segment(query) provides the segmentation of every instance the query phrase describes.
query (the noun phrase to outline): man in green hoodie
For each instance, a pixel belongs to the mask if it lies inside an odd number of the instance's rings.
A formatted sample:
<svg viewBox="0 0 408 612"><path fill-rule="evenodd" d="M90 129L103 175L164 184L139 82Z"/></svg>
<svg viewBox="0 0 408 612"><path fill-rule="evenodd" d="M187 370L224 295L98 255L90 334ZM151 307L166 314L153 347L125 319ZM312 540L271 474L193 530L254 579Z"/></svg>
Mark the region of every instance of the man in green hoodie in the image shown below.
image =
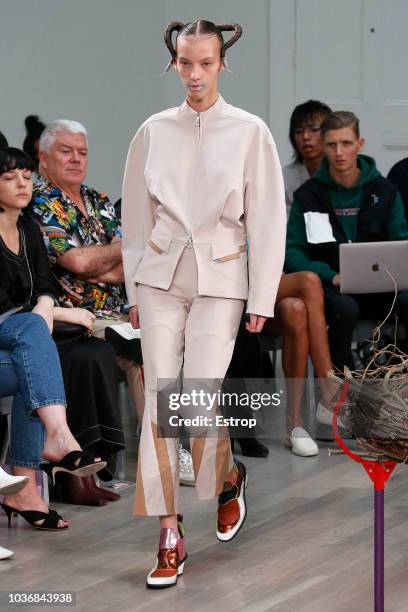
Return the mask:
<svg viewBox="0 0 408 612"><path fill-rule="evenodd" d="M320 168L314 176L295 192L287 233L285 270L289 272L312 271L319 275L324 287L326 316L329 327L329 340L333 364L343 371L344 364L352 368L351 344L353 330L357 321L362 318L383 319L387 313L393 298L392 294L348 295L340 293L339 258L339 243L360 242L408 239L408 227L401 198L396 188L378 172L373 158L359 154L365 142L360 136L358 119L352 112L338 111L327 116L321 127L325 155ZM408 323L408 290L398 294L394 310L401 322Z"/></svg>

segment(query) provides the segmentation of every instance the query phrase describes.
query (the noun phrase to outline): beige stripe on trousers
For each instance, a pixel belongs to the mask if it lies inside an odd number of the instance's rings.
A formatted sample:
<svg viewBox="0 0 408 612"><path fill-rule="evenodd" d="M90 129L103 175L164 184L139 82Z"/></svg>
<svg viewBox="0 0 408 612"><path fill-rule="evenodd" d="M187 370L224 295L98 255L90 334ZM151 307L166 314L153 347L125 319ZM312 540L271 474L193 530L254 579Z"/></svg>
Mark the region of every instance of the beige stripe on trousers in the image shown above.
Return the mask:
<svg viewBox="0 0 408 612"><path fill-rule="evenodd" d="M138 300L145 379L145 406L140 443L136 483L135 515L172 515L180 512L179 501L179 479L178 438L161 438L157 436L157 379L178 379L182 370L184 379L223 379L230 363L243 308L243 300L198 296L197 265L193 248L185 248L176 269L173 281L168 291L138 284ZM233 461L227 427L218 427L216 436L190 438L190 444L196 481L196 492L199 499L211 499L222 491L225 477L232 467Z"/></svg>

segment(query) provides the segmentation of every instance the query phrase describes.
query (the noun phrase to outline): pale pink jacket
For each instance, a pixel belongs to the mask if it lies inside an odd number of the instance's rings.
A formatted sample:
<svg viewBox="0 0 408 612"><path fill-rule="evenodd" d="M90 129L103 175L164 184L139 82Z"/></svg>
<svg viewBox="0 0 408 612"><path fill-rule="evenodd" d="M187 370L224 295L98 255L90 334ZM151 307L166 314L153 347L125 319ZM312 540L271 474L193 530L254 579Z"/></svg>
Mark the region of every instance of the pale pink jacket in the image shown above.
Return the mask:
<svg viewBox="0 0 408 612"><path fill-rule="evenodd" d="M281 168L274 141L266 124L260 118L227 104L220 95L215 104L204 112L197 113L185 102L179 107L166 110L151 117L141 126L130 145L125 170L122 198L123 256L126 285L130 305L137 305L137 283L168 290L179 259L186 245L195 249L198 269L198 287L200 295L248 300L247 312L265 316L273 316L276 296L284 261L286 227L285 194ZM248 240L248 259L245 246Z"/></svg>

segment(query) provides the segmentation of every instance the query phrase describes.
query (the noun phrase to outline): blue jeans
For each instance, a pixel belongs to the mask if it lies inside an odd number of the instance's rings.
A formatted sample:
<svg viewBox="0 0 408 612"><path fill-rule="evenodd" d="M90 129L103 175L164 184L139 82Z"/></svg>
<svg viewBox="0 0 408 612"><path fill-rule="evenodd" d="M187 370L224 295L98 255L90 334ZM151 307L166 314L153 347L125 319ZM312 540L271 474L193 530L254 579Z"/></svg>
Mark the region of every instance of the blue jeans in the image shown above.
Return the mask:
<svg viewBox="0 0 408 612"><path fill-rule="evenodd" d="M36 413L36 409L49 405L61 404L66 405L64 387L57 349L44 320L39 314L29 312L10 316L0 326L0 397L14 396L11 418L10 463L13 465L36 468L41 463L45 437L45 430Z"/></svg>

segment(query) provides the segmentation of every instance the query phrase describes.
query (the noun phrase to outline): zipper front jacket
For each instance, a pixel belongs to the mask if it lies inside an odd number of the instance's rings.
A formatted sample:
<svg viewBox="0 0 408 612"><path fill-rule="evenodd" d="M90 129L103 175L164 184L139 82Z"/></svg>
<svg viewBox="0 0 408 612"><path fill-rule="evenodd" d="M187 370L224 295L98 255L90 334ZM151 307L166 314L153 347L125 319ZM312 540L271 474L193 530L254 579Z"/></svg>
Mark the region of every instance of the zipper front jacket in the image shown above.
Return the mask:
<svg viewBox="0 0 408 612"><path fill-rule="evenodd" d="M266 124L260 118L227 104L220 95L215 104L199 114L185 102L179 107L166 110L149 118L139 129L130 146L126 164L122 197L123 257L127 294L131 305L137 304L137 283L168 290L171 284L176 267L184 248L194 248L198 267L198 287L200 295L248 300L247 311L258 315L273 316L275 299L283 267L286 229L285 196L281 169L274 141Z"/></svg>
<svg viewBox="0 0 408 612"><path fill-rule="evenodd" d="M363 155L358 155L358 163L361 173L356 183L351 188L346 188L332 178L329 172L329 165L325 157L318 172L295 192L293 205L288 223L285 268L286 272L311 271L319 275L322 281L330 283L339 270L339 244L347 242L364 242L408 239L408 229L401 198L394 186L378 172L373 158Z"/></svg>

